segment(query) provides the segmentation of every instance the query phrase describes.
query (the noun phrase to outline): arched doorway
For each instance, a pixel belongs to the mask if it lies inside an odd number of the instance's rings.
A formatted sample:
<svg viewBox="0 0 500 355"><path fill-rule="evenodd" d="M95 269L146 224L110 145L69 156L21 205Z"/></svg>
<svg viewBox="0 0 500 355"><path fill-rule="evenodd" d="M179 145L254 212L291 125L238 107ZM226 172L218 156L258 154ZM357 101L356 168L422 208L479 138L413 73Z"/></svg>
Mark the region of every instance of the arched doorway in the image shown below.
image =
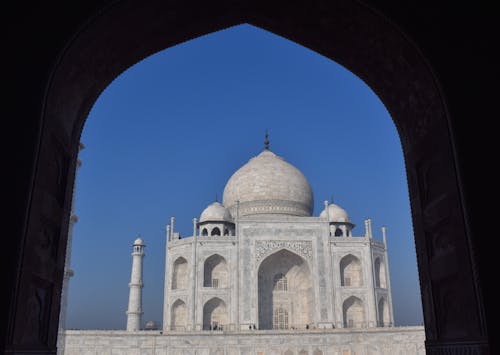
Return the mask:
<svg viewBox="0 0 500 355"><path fill-rule="evenodd" d="M228 323L228 317L226 303L218 297L214 297L205 303L203 310L203 330L224 330Z"/></svg>
<svg viewBox="0 0 500 355"><path fill-rule="evenodd" d="M382 327L391 325L390 324L390 320L389 311L386 299L383 297L381 297L378 303L378 326Z"/></svg>
<svg viewBox="0 0 500 355"><path fill-rule="evenodd" d="M187 307L184 301L178 299L173 303L171 310L171 324L170 329L173 330L182 331L186 330L187 322Z"/></svg>
<svg viewBox="0 0 500 355"><path fill-rule="evenodd" d="M313 321L312 317L314 304L313 297L311 272L308 263L301 257L285 249L283 249L265 258L261 263L258 270L258 301L259 329L288 329L292 327L297 329L304 328Z"/></svg>
<svg viewBox="0 0 500 355"><path fill-rule="evenodd" d="M343 320L345 328L361 328L366 327L365 316L365 307L363 302L359 297L352 296L348 298L343 302Z"/></svg>

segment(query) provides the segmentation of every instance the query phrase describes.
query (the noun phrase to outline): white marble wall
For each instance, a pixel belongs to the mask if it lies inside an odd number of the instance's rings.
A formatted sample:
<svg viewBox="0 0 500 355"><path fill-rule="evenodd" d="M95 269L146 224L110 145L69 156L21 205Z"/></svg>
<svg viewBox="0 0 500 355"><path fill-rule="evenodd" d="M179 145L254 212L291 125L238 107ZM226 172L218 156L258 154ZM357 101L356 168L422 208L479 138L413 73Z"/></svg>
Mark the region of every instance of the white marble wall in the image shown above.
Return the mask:
<svg viewBox="0 0 500 355"><path fill-rule="evenodd" d="M166 260L167 264L165 279L164 315L163 328L166 332L172 328L172 305L178 300L182 300L188 307L187 323L184 328L192 330L201 330L203 325L203 317L204 305L215 297L221 299L226 305L230 324L236 324L236 313L231 303L237 288L234 287L237 268L233 267L236 263L235 236L210 236L206 237L198 236L196 240L196 249L194 246L195 238L187 238L169 242L168 253ZM225 260L227 275L226 279L217 288L204 286L205 272L205 261L216 254ZM187 269L175 275L184 279L186 283L182 283L182 287L172 288L175 271L175 261L184 258L187 262ZM196 263L196 272L192 269Z"/></svg>
<svg viewBox="0 0 500 355"><path fill-rule="evenodd" d="M310 271L312 302L310 323L323 328L343 328L347 323L344 315L345 301L356 296L357 304L361 303L362 310L350 313L364 315L354 318L354 327L376 327L379 321L378 313L380 298L387 300L388 315L385 325L392 325L392 308L388 281L385 288L375 287L374 266L375 257L385 261L385 245L368 237L338 237L330 236L328 223L324 218L310 217L268 216L243 217L238 224L238 235L230 236L186 238L169 242L167 260L166 289L164 313L164 330L171 330L171 307L179 298L189 307L188 323L184 329L197 330L201 329L203 322L204 305L215 296L224 302L228 313L229 329L247 329L251 323L259 327L259 294L258 285L259 267L266 258L281 250L287 250L303 259ZM216 254L224 258L228 270L227 281L222 284L227 287L212 288L204 285L204 264L206 260ZM172 275L175 270L174 263L180 256L186 259L188 267L185 277L188 283L181 289L172 290ZM341 260L349 254L358 259L358 266L350 269L356 269L359 275L350 275L352 285L341 285ZM384 270L386 280L389 278L388 270ZM196 273L192 268L196 263Z"/></svg>
<svg viewBox="0 0 500 355"><path fill-rule="evenodd" d="M81 331L71 330L65 332L65 355L72 355L236 355L425 355L425 336L423 327L395 327L393 328L347 329L332 329L300 331L252 331L224 332L220 331L188 332L183 333L173 332L162 334L158 331L140 331L136 332L116 331Z"/></svg>

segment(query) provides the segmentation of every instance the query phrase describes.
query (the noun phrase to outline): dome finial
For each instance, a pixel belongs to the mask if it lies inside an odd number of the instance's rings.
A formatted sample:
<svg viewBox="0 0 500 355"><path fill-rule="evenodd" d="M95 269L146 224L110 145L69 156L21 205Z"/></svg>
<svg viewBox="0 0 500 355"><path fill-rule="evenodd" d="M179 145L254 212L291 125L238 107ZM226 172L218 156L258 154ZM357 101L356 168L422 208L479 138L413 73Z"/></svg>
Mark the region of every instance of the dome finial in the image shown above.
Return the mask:
<svg viewBox="0 0 500 355"><path fill-rule="evenodd" d="M268 138L269 138L268 133L268 129L266 128L265 138L264 142L265 146L265 150L269 150L269 146L270 142Z"/></svg>
<svg viewBox="0 0 500 355"><path fill-rule="evenodd" d="M215 202L218 202L218 195L216 192L215 197Z"/></svg>

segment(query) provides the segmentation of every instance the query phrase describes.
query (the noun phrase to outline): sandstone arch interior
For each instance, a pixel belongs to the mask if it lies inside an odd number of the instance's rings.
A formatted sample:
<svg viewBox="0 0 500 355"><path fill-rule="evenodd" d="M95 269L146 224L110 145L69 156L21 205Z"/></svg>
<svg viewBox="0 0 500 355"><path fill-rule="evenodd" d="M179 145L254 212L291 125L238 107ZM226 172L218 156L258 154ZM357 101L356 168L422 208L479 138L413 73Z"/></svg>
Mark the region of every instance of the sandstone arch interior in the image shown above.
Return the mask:
<svg viewBox="0 0 500 355"><path fill-rule="evenodd" d="M19 237L8 242L15 251L8 259L5 279L12 291L2 310L8 320L3 323L6 336L2 347L12 354L24 350L54 352L64 260L69 206L81 128L90 106L102 89L124 69L153 52L214 30L245 21L273 30L306 45L342 63L369 82L389 108L400 132L407 166L421 281L428 350L452 353L474 352L487 353L493 338L488 336L486 308L493 307L492 297L485 279L492 259L477 256L488 254L486 245L481 244L470 219L472 198L465 203L464 180L469 184L473 163L461 155L464 147L473 147L464 138L456 148L456 137L465 137L469 125L460 120L481 107L482 98L458 92L452 87L460 83L453 72L469 59L474 63L483 63L468 54L456 61L436 44L442 41L423 35L426 31L401 14L401 10L370 2L380 13L358 3L343 2L305 10L300 5L229 8L219 3L199 6L197 21L193 21L192 12L179 5L177 20L171 28L164 20L171 9L156 3L149 10L132 1L127 7L121 4L103 11L102 5L80 6L61 30L53 32L30 25L28 29L41 38L48 33L57 38L40 54L45 57L34 68L40 75L34 79L42 90L25 93L38 104L16 106L31 120L27 129L24 121L13 127L30 131L29 145L20 153L20 188L15 191L22 202L13 204L19 217L12 222ZM398 20L407 29L415 42L407 41L408 37L379 14ZM52 235L50 247L60 252L45 253L46 244L36 231L42 230ZM461 31L453 15L445 15L445 28ZM27 305L38 298L40 313L30 315ZM488 75L471 75L472 80L480 81L472 88L477 88ZM441 269L450 257L464 262ZM41 13L50 18L51 9L43 7ZM463 162L468 169L461 171L455 165ZM416 11L419 19L429 7ZM14 66L13 76L20 73L20 66ZM456 45L449 42L453 53L458 53ZM357 19L346 27L346 18ZM128 20L131 13L136 15L134 23ZM428 46L428 51L418 50L419 46ZM82 23L89 24L75 34ZM60 58L54 72L55 57ZM43 205L49 198L53 205ZM427 63L435 65L433 73ZM165 41L159 33L169 37ZM330 38L331 42L317 39Z"/></svg>

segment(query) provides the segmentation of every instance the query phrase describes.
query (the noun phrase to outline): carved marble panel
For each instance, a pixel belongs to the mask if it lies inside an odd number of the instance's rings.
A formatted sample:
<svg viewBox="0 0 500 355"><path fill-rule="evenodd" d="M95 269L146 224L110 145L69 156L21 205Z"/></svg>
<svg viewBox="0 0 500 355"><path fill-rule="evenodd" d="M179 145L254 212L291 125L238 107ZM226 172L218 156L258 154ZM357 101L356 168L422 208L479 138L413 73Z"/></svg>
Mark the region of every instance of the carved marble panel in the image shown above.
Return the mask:
<svg viewBox="0 0 500 355"><path fill-rule="evenodd" d="M313 253L312 248L312 241L298 241L276 240L265 240L263 241L255 241L255 260L259 262L272 253L281 249L287 249L298 254L303 257L307 260L312 261L312 257Z"/></svg>

